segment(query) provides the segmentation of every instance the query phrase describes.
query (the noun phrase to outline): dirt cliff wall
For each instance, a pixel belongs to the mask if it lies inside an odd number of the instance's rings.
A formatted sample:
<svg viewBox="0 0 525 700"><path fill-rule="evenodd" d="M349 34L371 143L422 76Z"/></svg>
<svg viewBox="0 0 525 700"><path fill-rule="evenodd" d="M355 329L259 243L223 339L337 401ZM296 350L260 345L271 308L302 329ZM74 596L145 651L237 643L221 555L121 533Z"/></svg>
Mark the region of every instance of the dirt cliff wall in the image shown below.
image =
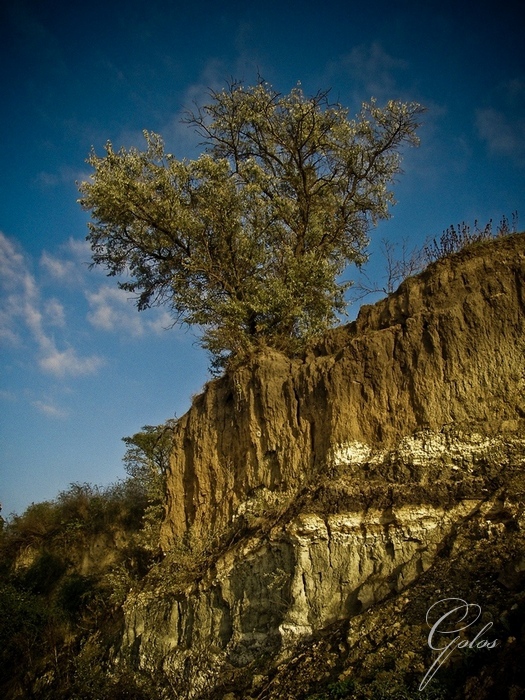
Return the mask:
<svg viewBox="0 0 525 700"><path fill-rule="evenodd" d="M222 531L236 517L242 504L259 493L288 494L299 491L334 464L371 449L389 449L421 428L437 432L452 427L478 431L485 435L517 430L525 417L525 239L524 233L476 245L430 266L422 275L406 280L394 294L372 306L363 306L355 323L334 330L305 358L291 360L273 351L262 352L246 366L210 383L176 427L173 452L167 485L167 508L161 542L166 551L189 531L202 540Z"/></svg>

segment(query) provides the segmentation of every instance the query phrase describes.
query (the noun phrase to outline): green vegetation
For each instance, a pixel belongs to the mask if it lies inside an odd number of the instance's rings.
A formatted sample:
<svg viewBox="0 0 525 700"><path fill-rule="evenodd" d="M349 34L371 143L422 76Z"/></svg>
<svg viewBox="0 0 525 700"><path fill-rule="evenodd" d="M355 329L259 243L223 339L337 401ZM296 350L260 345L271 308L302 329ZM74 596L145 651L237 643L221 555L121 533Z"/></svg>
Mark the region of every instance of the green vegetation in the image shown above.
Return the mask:
<svg viewBox="0 0 525 700"><path fill-rule="evenodd" d="M206 149L196 161L180 160L165 151L161 137L145 131L146 151L115 149L108 142L104 158L92 153L88 161L94 169L91 181L80 183L81 205L93 215L88 237L93 253L93 264L103 266L110 275L127 277L119 286L137 295L138 310L166 303L175 321L199 326L203 331L202 345L210 351L218 368L263 343L292 354L334 324L346 305L344 295L348 285L337 280L347 265L364 263L369 230L381 219L388 218L393 197L389 187L400 170L400 148L406 143L417 144L416 132L422 109L419 104L390 101L381 109L372 99L353 120L340 104L331 104L325 91L307 99L299 86L284 96L262 81L248 89L237 83L211 95L213 101L186 119L204 138Z"/></svg>
<svg viewBox="0 0 525 700"><path fill-rule="evenodd" d="M377 677L369 682L351 679L330 683L323 692L308 696L307 700L447 700L451 697L449 688L437 681L420 692L416 682L407 682L386 671L380 671Z"/></svg>
<svg viewBox="0 0 525 700"><path fill-rule="evenodd" d="M131 588L138 585L159 557L159 536L164 490L164 480L174 420L157 427L146 426L141 433L124 439L127 449L124 460L130 478L104 489L85 484L74 484L54 500L31 505L23 514L12 517L0 530L0 693L3 698L38 698L44 700L114 700L125 699L148 700L151 678L146 685L137 671L130 672L124 665L110 666L122 633L122 605Z"/></svg>
<svg viewBox="0 0 525 700"><path fill-rule="evenodd" d="M86 484L73 484L54 500L31 505L25 512L0 523L0 696L8 700L31 698L46 700L159 700L167 682L160 671L157 677L146 676L118 655L123 633L123 605L131 592L146 586L173 594L208 572L219 555L252 531L266 535L273 524L311 495L308 491L290 501L288 495L259 492L248 502L242 515L223 532L206 542L188 537L163 558L159 547L160 529L164 511L166 478L176 420L160 426L148 426L125 440L124 464L129 478L104 489ZM394 653L381 656L365 670L359 667L334 669L330 678L320 683L324 675L312 676L308 700L443 700L476 676L485 661L473 652L421 691L417 688L422 676L401 665ZM513 233L505 216L494 233L491 223L483 228L451 227L428 247L428 256L437 260L496 236ZM523 604L521 600L498 617L515 639L523 628ZM265 580L274 606L280 605L288 574L278 566ZM471 582L488 578L484 559L465 582L468 591ZM514 662L503 657L503 677ZM341 671L356 675L339 681ZM316 492L317 503L324 507L323 496ZM344 494L336 493L339 509ZM502 589L495 590L499 600Z"/></svg>
<svg viewBox="0 0 525 700"><path fill-rule="evenodd" d="M165 483L171 449L173 430L176 424L176 419L170 419L165 424L158 426L144 426L141 432L137 433L130 437L122 438L127 447L123 460L126 470L132 483L142 490L147 500L147 505L142 516L141 546L149 552L158 553L159 543L160 525L164 515L165 491Z"/></svg>

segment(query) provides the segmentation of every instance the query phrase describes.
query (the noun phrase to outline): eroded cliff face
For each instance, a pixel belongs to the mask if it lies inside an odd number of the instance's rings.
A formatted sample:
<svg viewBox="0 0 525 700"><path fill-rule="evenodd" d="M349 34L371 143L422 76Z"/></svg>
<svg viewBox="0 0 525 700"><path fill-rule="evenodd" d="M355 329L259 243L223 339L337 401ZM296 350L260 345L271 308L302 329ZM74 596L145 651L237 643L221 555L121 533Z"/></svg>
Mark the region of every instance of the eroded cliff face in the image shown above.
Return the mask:
<svg viewBox="0 0 525 700"><path fill-rule="evenodd" d="M125 603L125 633L120 658L164 681L167 695L183 698L302 698L325 677L348 678L366 656L381 660L381 644L405 644L398 652L409 672L421 672L424 665L424 640L406 634L409 611L419 632L425 627L425 609L446 590L458 597L474 580L498 616L519 603L525 567L524 517L525 465L525 234L478 245L433 265L419 277L407 280L393 296L362 310L356 322L334 331L307 357L294 361L274 352L263 352L248 365L210 384L176 426L162 538L165 558ZM419 591L420 611L410 612L400 595L404 590ZM504 577L491 588L478 585L488 570ZM458 562L462 573L456 581L443 562ZM397 629L389 608L396 601ZM497 604L497 584L507 592ZM392 626L388 637L383 618Z"/></svg>
<svg viewBox="0 0 525 700"><path fill-rule="evenodd" d="M422 427L438 432L445 426L467 427L467 431L488 434L515 429L525 416L525 369L523 360L525 344L525 236L519 235L480 245L434 264L421 275L404 282L395 294L373 306L363 307L356 322L331 333L313 355L299 361L268 351L254 358L250 365L210 384L177 426L167 496L167 514L163 530L163 545L166 550L191 528L197 537L205 537L226 527L244 501L256 490L296 491L326 469L351 444L365 451L377 446L390 447Z"/></svg>

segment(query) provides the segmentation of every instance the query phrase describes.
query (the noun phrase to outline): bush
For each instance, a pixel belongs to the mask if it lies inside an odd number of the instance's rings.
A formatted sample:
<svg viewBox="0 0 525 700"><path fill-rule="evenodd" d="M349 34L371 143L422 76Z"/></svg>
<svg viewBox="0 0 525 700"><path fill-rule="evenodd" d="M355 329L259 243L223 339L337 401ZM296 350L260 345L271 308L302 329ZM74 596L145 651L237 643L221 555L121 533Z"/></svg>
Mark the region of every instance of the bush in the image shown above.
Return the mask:
<svg viewBox="0 0 525 700"><path fill-rule="evenodd" d="M420 691L415 682L407 682L395 674L387 672L379 672L373 680L369 681L351 678L332 683L323 692L308 697L307 700L447 700L450 696L447 688L435 681Z"/></svg>
<svg viewBox="0 0 525 700"><path fill-rule="evenodd" d="M491 239L497 236L503 236L508 235L517 231L518 214L515 211L512 215L512 225L504 214L495 232L493 229L493 223L492 218L482 229L475 220L473 229L464 222L460 223L456 228L452 225L443 232L439 238L435 238L430 244L424 247L424 259L427 264L438 260L460 251L470 245Z"/></svg>
<svg viewBox="0 0 525 700"><path fill-rule="evenodd" d="M112 668L108 676L110 650L118 643L122 620L121 607L129 592L148 572L158 552L158 535L163 512L162 503L164 474L171 445L171 430L163 426L146 430L144 445L140 434L136 436L138 452L132 456L144 460L137 465L138 471L125 480L103 488L84 483L73 483L54 500L30 505L24 513L0 524L0 698L37 697L41 700L147 700L150 696L149 687L136 672ZM86 562L91 575L84 575ZM151 446L151 453L142 450Z"/></svg>
<svg viewBox="0 0 525 700"><path fill-rule="evenodd" d="M0 585L0 619L2 623L0 627L0 684L12 678L14 668L21 667L23 672L27 672L34 655L38 654L45 629L50 617L50 611L41 599L26 591L19 590L12 584Z"/></svg>
<svg viewBox="0 0 525 700"><path fill-rule="evenodd" d="M31 544L51 536L59 530L60 526L59 512L57 511L56 504L50 501L44 501L43 503L31 504L21 516L15 516L11 522L9 522L5 529L5 535L9 534L12 539L23 541L27 545Z"/></svg>
<svg viewBox="0 0 525 700"><path fill-rule="evenodd" d="M43 551L31 565L23 571L19 578L21 587L29 591L34 594L46 596L50 594L64 573L67 568L67 563L60 557L48 551Z"/></svg>
<svg viewBox="0 0 525 700"><path fill-rule="evenodd" d="M75 573L65 578L62 583L57 598L57 605L65 612L68 619L72 622L76 621L94 594L94 582L92 578Z"/></svg>

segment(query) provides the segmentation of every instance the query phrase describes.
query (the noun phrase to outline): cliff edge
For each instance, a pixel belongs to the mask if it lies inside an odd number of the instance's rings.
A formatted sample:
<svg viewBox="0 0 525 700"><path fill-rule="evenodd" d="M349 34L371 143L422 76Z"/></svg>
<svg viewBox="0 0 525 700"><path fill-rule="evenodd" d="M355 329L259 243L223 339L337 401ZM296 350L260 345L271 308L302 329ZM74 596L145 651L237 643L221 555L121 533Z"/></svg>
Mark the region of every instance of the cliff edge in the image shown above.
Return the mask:
<svg viewBox="0 0 525 700"><path fill-rule="evenodd" d="M499 622L500 650L469 667L459 662L456 687L433 697L520 697L525 681L511 673L513 654L523 651L525 544L525 234L477 244L432 265L381 302L362 308L356 322L334 330L304 358L290 359L274 351L260 352L246 365L210 383L175 427L162 538L164 558L124 604L125 624L120 660L158 680L168 696L187 700L340 697L385 697L377 684L382 678L390 690L402 682L416 690L432 658L427 642L426 611L438 600L457 597L482 606L485 614Z"/></svg>
<svg viewBox="0 0 525 700"><path fill-rule="evenodd" d="M519 428L525 416L525 333L525 234L479 244L431 265L419 276L406 280L394 294L372 306L362 307L356 322L334 330L310 356L294 361L272 351L261 352L249 365L209 384L176 427L171 467L168 477L167 512L163 530L163 545L166 550L191 528L199 538L223 530L254 491L264 489L277 493L297 490L339 462L352 462L352 453L361 456L371 449L391 447L422 428L435 432L454 426L488 435Z"/></svg>

